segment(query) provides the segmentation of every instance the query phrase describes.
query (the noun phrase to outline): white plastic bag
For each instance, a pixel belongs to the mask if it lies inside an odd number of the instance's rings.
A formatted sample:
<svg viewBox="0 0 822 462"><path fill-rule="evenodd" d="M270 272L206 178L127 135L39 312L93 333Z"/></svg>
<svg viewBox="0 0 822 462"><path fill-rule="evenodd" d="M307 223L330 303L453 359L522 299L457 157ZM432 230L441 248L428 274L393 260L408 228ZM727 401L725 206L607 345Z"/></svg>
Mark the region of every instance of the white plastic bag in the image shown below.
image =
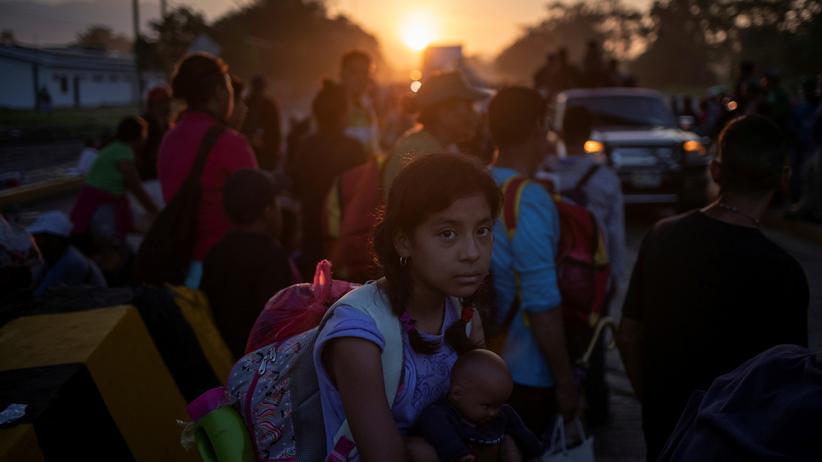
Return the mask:
<svg viewBox="0 0 822 462"><path fill-rule="evenodd" d="M568 447L566 435L564 419L559 416L553 430L551 440L551 445L547 452L540 459L541 462L594 462L594 440L592 436L586 436L581 422L579 418L574 419L574 424L578 432L581 443L572 447Z"/></svg>

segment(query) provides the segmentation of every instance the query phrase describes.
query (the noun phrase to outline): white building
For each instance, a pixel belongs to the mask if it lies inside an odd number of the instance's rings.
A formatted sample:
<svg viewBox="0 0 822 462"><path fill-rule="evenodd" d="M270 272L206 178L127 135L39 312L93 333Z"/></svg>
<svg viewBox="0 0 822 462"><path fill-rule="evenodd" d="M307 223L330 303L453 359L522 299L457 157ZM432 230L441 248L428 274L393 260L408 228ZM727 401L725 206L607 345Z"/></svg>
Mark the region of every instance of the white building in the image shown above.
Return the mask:
<svg viewBox="0 0 822 462"><path fill-rule="evenodd" d="M0 107L22 109L33 109L37 107L39 92L45 90L51 98L52 107L89 107L109 105L122 105L136 103L138 93L136 68L133 57L113 56L102 52L77 49L32 48L15 45L1 45L0 50ZM145 76L144 80L157 81L157 76Z"/></svg>

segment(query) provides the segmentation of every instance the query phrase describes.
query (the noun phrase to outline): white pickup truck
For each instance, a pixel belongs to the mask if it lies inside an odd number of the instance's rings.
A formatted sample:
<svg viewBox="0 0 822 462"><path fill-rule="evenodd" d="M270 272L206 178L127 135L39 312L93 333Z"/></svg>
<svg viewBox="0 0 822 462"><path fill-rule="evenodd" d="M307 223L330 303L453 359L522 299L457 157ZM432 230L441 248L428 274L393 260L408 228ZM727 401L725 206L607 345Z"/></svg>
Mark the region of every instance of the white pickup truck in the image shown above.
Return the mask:
<svg viewBox="0 0 822 462"><path fill-rule="evenodd" d="M592 155L598 155L615 168L620 177L626 204L670 204L682 209L703 206L707 201L707 168L710 158L703 140L695 133L682 129L663 94L654 90L635 88L596 88L568 90L557 95L553 113L552 131L555 138L561 139L563 114L568 108L578 106L585 107L592 115L594 124L590 142L586 144L586 152ZM564 155L564 146L558 141L557 146L558 155Z"/></svg>

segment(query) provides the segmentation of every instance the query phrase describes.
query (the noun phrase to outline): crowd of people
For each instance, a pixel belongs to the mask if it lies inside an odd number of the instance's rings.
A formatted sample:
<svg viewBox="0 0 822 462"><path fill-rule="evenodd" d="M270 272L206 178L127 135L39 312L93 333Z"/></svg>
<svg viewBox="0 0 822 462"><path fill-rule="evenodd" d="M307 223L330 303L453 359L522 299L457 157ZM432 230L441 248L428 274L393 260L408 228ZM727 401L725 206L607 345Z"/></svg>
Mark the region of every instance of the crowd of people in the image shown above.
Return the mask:
<svg viewBox="0 0 822 462"><path fill-rule="evenodd" d="M693 128L697 133L715 139L730 120L745 114L758 114L770 118L786 134L789 145L788 161L793 173L780 194L779 200L784 204L792 206L786 214L788 218L800 219L817 223L822 222L822 160L819 153L822 146L822 75L803 77L796 86L798 91L791 92L786 89L779 72L772 70L759 74L753 61L742 61L738 67L736 80L730 89L720 86L712 90L711 94L697 100L687 95L680 98L672 98L671 105L677 115L690 117Z"/></svg>
<svg viewBox="0 0 822 462"><path fill-rule="evenodd" d="M28 229L37 246L14 224L3 221L3 254L4 296L33 286L40 297L55 284L104 286L134 283L131 267L141 265L127 239L136 228L133 209L139 207L152 227L158 227L184 195L196 198L191 237L176 248L186 267L177 280L162 281L202 290L209 300L215 324L236 360L245 354L247 335L267 300L284 287L310 278L318 261L330 258L337 277L365 284L360 290L374 296L371 309L387 313L401 323L402 376L393 401L387 400L381 357L390 340L367 310L345 303L336 306L319 329L313 351L328 451L339 455L335 434L348 427L357 447L337 460L405 460L428 461L533 460L545 452L555 426L582 418L593 428L608 420L608 392L603 380L602 345L584 380L575 357L578 331L567 329L568 305L573 301L605 317L610 299L572 301L563 284L573 269L562 254L568 204L589 211L595 223L588 237L597 255L589 268L604 268L606 294L618 292L626 279L624 214L619 178L606 159L584 153L592 128L591 114L581 107L566 111L562 135L567 157L547 156L546 97L573 86L631 85L614 64L604 65L597 43L590 43L582 72L568 63L567 52L561 48L535 76L535 89L517 86L498 89L481 115L475 102L489 97L454 71L428 76L413 99L418 121L386 150L373 91L373 65L369 56L356 50L341 57L339 81L326 80L312 102L312 117L293 126L284 140L277 105L265 93L265 79L253 78L248 94L223 60L205 53L188 54L176 67L170 86L150 90L145 115L123 119L112 142L97 153L69 218L58 212L43 214ZM641 400L649 461L661 454L693 392L708 389L713 381L773 346L788 343L807 347L808 284L801 266L760 232L761 219L791 172L783 166L792 146L784 134L789 119L780 119L773 78L768 91L754 94L746 75L734 99L743 110L722 128L710 174L721 190L717 202L656 224L644 240L627 291L617 338L631 383ZM495 145L492 154L470 150L484 132ZM537 178L546 168L556 174L564 190ZM172 119L171 100L182 102L184 110ZM727 413L746 413L744 402Z"/></svg>
<svg viewBox="0 0 822 462"><path fill-rule="evenodd" d="M567 48L563 47L558 48L556 52L549 52L546 56L545 63L538 69L533 78L533 86L545 97L549 99L560 92L574 88L629 87L635 87L637 83L636 79L630 74L620 69L620 64L618 60L613 58L606 59L599 43L592 39L587 44L581 67L576 66L570 59Z"/></svg>

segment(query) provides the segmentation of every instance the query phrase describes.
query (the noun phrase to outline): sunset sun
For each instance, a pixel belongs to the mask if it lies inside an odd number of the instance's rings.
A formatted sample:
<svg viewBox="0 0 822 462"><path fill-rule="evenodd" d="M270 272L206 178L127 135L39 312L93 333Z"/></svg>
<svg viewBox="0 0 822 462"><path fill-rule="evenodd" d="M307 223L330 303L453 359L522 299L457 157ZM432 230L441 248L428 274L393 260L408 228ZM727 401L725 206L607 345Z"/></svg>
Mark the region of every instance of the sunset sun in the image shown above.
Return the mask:
<svg viewBox="0 0 822 462"><path fill-rule="evenodd" d="M416 11L406 15L400 25L400 36L404 44L414 51L421 51L437 38L436 23L434 16L430 12L424 11Z"/></svg>

